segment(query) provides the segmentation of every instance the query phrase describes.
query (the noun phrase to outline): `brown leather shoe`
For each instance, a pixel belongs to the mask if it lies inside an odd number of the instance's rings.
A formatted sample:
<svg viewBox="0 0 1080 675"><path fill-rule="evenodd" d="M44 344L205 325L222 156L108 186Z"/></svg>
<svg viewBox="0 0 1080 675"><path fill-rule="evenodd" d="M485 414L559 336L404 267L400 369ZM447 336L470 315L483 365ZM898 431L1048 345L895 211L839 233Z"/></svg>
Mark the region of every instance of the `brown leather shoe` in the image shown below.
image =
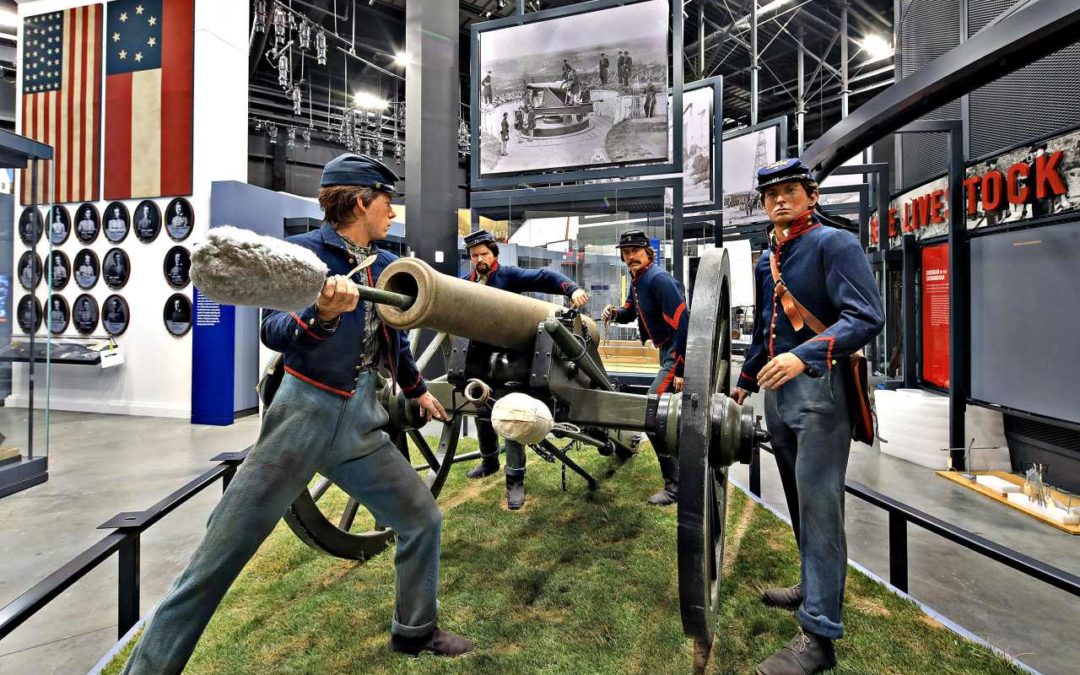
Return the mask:
<svg viewBox="0 0 1080 675"><path fill-rule="evenodd" d="M837 665L832 640L809 633L800 628L798 633L790 642L759 665L756 670L757 675L810 675L832 669Z"/></svg>
<svg viewBox="0 0 1080 675"><path fill-rule="evenodd" d="M476 643L472 640L454 633L436 628L433 632L426 636L414 638L391 634L390 646L393 651L413 656L419 656L421 652L428 651L438 656L455 657L463 655L475 649Z"/></svg>
<svg viewBox="0 0 1080 675"><path fill-rule="evenodd" d="M762 594L762 600L765 605L792 611L796 611L804 600L801 584L792 587L767 589Z"/></svg>

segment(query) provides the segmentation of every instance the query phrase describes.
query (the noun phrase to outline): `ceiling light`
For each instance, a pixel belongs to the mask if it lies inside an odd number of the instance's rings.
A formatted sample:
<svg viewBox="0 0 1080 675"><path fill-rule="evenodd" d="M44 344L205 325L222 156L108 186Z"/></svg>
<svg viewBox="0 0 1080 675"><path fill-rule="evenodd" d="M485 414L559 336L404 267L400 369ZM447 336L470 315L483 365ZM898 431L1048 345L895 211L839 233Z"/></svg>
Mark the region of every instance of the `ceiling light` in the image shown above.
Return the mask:
<svg viewBox="0 0 1080 675"><path fill-rule="evenodd" d="M0 10L0 26L11 27L17 27L19 23L18 16L16 12L9 10Z"/></svg>
<svg viewBox="0 0 1080 675"><path fill-rule="evenodd" d="M402 50L400 50L395 52L394 59L394 63L399 66L404 67L408 65L410 59L408 53Z"/></svg>
<svg viewBox="0 0 1080 675"><path fill-rule="evenodd" d="M759 22L768 14L778 9L792 0L773 0L763 5L758 4L758 20ZM737 22L734 27L741 29L749 27L750 23L750 16L748 15Z"/></svg>
<svg viewBox="0 0 1080 675"><path fill-rule="evenodd" d="M883 36L876 34L869 34L860 41L857 41L861 48L869 57L868 61L871 62L891 58L894 54L894 48Z"/></svg>
<svg viewBox="0 0 1080 675"><path fill-rule="evenodd" d="M361 91L354 94L354 102L357 107L363 110L375 112L384 110L388 106L388 101L373 93L365 91Z"/></svg>

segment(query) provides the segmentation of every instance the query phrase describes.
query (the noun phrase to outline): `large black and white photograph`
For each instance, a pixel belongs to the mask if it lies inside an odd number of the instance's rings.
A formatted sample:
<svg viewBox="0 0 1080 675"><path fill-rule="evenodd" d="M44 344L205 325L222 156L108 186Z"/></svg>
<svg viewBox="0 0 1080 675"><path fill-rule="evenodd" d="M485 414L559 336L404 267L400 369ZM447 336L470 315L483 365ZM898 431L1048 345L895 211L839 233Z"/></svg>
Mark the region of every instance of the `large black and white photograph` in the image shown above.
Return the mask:
<svg viewBox="0 0 1080 675"><path fill-rule="evenodd" d="M100 264L96 254L91 249L84 249L77 253L75 259L73 267L73 273L76 283L81 289L88 290L94 287L98 281L100 269Z"/></svg>
<svg viewBox="0 0 1080 675"><path fill-rule="evenodd" d="M778 128L773 125L759 130L731 136L723 141L722 155L723 221L725 226L745 224L767 220L759 193L755 189L758 170L779 160L777 144Z"/></svg>
<svg viewBox="0 0 1080 675"><path fill-rule="evenodd" d="M684 207L697 206L714 202L712 177L713 167L712 149L713 145L713 115L714 91L712 86L705 87L683 92L683 167L684 171L683 194Z"/></svg>
<svg viewBox="0 0 1080 675"><path fill-rule="evenodd" d="M481 176L668 160L668 99L670 6L668 0L647 1L521 25L486 31L479 34L479 139Z"/></svg>
<svg viewBox="0 0 1080 675"><path fill-rule="evenodd" d="M90 335L96 330L99 318L99 309L96 301L92 295L88 294L82 294L76 298L73 306L73 310L72 322L77 332L82 335Z"/></svg>
<svg viewBox="0 0 1080 675"><path fill-rule="evenodd" d="M107 252L102 262L102 276L106 284L110 289L118 290L124 287L129 279L131 267L129 258L124 250L117 248L113 248Z"/></svg>
<svg viewBox="0 0 1080 675"><path fill-rule="evenodd" d="M92 204L88 203L84 203L77 208L75 219L76 223L75 228L76 237L81 244L92 244L97 238L100 231L100 216L96 207Z"/></svg>
<svg viewBox="0 0 1080 675"><path fill-rule="evenodd" d="M186 287L190 281L190 270L191 262L190 255L187 249L181 246L174 246L167 253L164 262L164 273L168 284L175 289L182 289Z"/></svg>
<svg viewBox="0 0 1080 675"><path fill-rule="evenodd" d="M187 333L191 329L192 308L191 301L186 295L178 293L169 297L164 305L163 318L166 329L171 335L179 337Z"/></svg>
<svg viewBox="0 0 1080 675"><path fill-rule="evenodd" d="M50 255L50 280L51 286L54 291L62 290L70 282L71 272L70 262L66 254L61 251L53 251Z"/></svg>
<svg viewBox="0 0 1080 675"><path fill-rule="evenodd" d="M194 224L193 210L190 203L185 198L176 198L171 201L167 208L165 217L166 223L166 231L169 237L177 242L185 239L191 234Z"/></svg>
<svg viewBox="0 0 1080 675"><path fill-rule="evenodd" d="M139 240L145 243L149 243L156 239L161 229L161 214L159 208L156 203L150 200L143 200L136 208L133 218L135 234Z"/></svg>
<svg viewBox="0 0 1080 675"><path fill-rule="evenodd" d="M37 298L32 295L26 295L21 298L17 307L17 319L20 329L25 333L29 334L36 333L40 328L42 321L42 308L40 303Z"/></svg>
<svg viewBox="0 0 1080 675"><path fill-rule="evenodd" d="M18 265L18 275L19 281L23 288L27 290L34 290L42 280L43 268L43 263L39 255L33 251L26 251L21 255Z"/></svg>
<svg viewBox="0 0 1080 675"><path fill-rule="evenodd" d="M59 205L55 205L50 209L49 228L49 235L52 245L57 246L61 245L69 238L71 231L71 217L66 207Z"/></svg>
<svg viewBox="0 0 1080 675"><path fill-rule="evenodd" d="M120 243L127 237L130 227L130 217L127 207L121 202L112 202L107 206L104 216L104 231L107 240L112 243Z"/></svg>
<svg viewBox="0 0 1080 675"><path fill-rule="evenodd" d="M130 319L130 310L126 301L120 295L110 295L104 302L102 313L102 326L109 335L117 336L125 332L128 327Z"/></svg>
<svg viewBox="0 0 1080 675"><path fill-rule="evenodd" d="M51 333L58 335L67 330L70 318L70 311L66 300L61 295L53 295L50 299L49 328Z"/></svg>
<svg viewBox="0 0 1080 675"><path fill-rule="evenodd" d="M21 213L19 221L19 236L24 245L34 247L42 237L44 231L43 220L40 211L33 207L26 207Z"/></svg>

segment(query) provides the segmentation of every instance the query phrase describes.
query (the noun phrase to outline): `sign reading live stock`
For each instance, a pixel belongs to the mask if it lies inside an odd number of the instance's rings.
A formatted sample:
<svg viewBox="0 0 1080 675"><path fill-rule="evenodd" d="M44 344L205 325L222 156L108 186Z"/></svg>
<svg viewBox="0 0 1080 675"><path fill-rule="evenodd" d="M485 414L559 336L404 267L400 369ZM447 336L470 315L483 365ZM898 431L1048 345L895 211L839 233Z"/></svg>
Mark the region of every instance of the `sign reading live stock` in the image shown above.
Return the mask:
<svg viewBox="0 0 1080 675"><path fill-rule="evenodd" d="M1080 209L1080 129L1034 145L1021 147L968 168L963 182L967 227L971 229L1041 217ZM888 215L888 229L891 247L899 246L903 234L913 234L919 239L945 235L949 225L948 195L949 189L947 177L942 177L906 192L891 203ZM877 246L878 233L876 213L871 220L870 243Z"/></svg>
<svg viewBox="0 0 1080 675"><path fill-rule="evenodd" d="M949 376L949 331L950 321L948 243L924 247L921 252L922 258L921 287L922 323L922 378L924 382L943 388L948 389L950 381Z"/></svg>

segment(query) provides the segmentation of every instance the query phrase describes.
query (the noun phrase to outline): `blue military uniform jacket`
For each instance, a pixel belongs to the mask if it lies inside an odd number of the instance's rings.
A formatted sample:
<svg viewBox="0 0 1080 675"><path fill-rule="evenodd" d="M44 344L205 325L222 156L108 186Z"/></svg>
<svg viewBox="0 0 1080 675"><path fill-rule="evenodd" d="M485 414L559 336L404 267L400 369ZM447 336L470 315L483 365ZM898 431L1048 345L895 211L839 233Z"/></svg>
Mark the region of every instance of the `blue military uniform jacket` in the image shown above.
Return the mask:
<svg viewBox="0 0 1080 675"><path fill-rule="evenodd" d="M266 346L283 354L285 371L319 388L346 397L353 396L364 355L365 302L360 302L354 311L342 314L336 326L330 329L323 328L316 319L314 304L298 313L264 309L261 340ZM380 353L395 381L410 399L424 394L427 389L412 357L409 342L404 332L389 328L380 321ZM288 241L313 251L329 268L329 275L345 275L356 266L357 262L338 233L327 223L318 230L290 237ZM360 274L366 275L366 283L372 287L384 268L398 257L388 252L379 250L376 262L353 277L358 283Z"/></svg>
<svg viewBox="0 0 1080 675"><path fill-rule="evenodd" d="M658 349L665 350L671 345L674 349L676 377L683 377L685 361L685 351L689 319L684 295L675 277L651 263L633 276L625 304L616 312L615 321L619 323L628 323L636 317L638 321L640 338L643 344L649 338Z"/></svg>
<svg viewBox="0 0 1080 675"><path fill-rule="evenodd" d="M763 253L754 270L757 295L752 343L747 352L737 386L749 391L758 391L757 375L770 359L785 352L792 352L807 365L807 373L814 378L827 372L843 358L861 349L882 329L884 322L881 300L872 270L856 237L851 233L824 225L811 217L792 225L783 241L773 240L770 250ZM780 275L792 295L828 328L818 336L807 325L798 331L794 329L775 293L769 258L776 255Z"/></svg>
<svg viewBox="0 0 1080 675"><path fill-rule="evenodd" d="M500 266L496 260L489 273L486 285L491 287L516 293L530 292L545 293L556 295L560 294L570 297L580 288L571 279L557 272L547 269L527 269L511 266ZM461 278L471 281L477 281L477 274L474 270Z"/></svg>

